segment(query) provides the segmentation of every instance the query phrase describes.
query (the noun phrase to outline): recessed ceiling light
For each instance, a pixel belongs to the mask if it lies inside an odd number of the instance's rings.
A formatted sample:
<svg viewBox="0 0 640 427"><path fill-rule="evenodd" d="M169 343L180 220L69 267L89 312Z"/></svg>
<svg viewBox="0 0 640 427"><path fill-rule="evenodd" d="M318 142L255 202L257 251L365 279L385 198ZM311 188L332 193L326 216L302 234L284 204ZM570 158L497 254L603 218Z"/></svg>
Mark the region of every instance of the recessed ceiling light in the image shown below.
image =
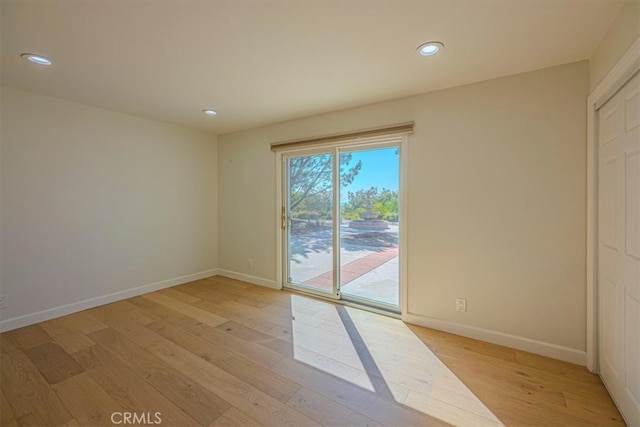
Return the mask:
<svg viewBox="0 0 640 427"><path fill-rule="evenodd" d="M31 62L39 65L48 66L52 64L52 62L46 58L42 56L34 54L28 53L22 53L21 57Z"/></svg>
<svg viewBox="0 0 640 427"><path fill-rule="evenodd" d="M444 46L444 44L440 42L434 41L426 43L425 43L421 45L417 48L418 53L423 56L431 56L437 54Z"/></svg>
<svg viewBox="0 0 640 427"><path fill-rule="evenodd" d="M217 113L215 110L209 109L205 109L201 111L206 115L210 116L214 116L218 114Z"/></svg>

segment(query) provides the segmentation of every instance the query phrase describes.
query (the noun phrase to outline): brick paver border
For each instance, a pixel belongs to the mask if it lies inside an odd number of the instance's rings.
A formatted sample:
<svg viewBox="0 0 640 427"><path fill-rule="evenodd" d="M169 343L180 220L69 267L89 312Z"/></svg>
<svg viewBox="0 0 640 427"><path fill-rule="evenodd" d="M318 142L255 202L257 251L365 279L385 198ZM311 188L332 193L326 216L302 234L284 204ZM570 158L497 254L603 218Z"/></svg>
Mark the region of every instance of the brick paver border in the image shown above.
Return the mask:
<svg viewBox="0 0 640 427"><path fill-rule="evenodd" d="M353 261L342 266L340 271L341 287L356 279L366 274L394 258L398 256L398 247L386 248L378 252L375 252ZM332 272L329 271L303 282L303 285L316 288L331 290L333 281Z"/></svg>

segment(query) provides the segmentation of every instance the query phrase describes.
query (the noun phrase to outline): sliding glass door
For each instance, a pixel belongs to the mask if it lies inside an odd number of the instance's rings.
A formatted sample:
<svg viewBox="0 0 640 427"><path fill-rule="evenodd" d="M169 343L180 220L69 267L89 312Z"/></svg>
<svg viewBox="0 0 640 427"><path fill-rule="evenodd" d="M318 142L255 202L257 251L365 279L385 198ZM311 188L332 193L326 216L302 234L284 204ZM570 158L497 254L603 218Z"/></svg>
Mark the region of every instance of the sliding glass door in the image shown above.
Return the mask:
<svg viewBox="0 0 640 427"><path fill-rule="evenodd" d="M393 311L399 311L399 210L400 202L399 170L400 142L382 144L334 147L329 149L283 154L283 204L281 214L281 226L283 235L284 287L338 299L344 299Z"/></svg>

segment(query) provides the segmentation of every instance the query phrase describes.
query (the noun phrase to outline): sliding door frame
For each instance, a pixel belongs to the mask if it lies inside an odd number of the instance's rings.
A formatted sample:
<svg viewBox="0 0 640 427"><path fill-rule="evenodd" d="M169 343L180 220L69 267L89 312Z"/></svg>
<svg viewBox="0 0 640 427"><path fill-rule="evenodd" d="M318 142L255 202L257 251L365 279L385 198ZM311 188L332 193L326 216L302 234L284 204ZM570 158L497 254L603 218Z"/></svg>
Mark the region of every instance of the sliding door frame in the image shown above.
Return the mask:
<svg viewBox="0 0 640 427"><path fill-rule="evenodd" d="M333 262L334 267L333 276L334 284L338 283L337 294L333 295L310 291L309 293L322 298L329 298L336 302L349 305L349 301L341 299L339 284L340 257L339 248L340 193L339 182L339 156L342 151L375 149L379 148L398 147L400 172L399 183L399 195L400 199L399 216L399 309L401 318L407 311L408 300L407 289L407 247L408 243L407 222L407 157L408 136L404 134L367 138L360 138L335 142L316 147L298 147L275 151L276 193L275 218L274 227L277 233L276 244L276 284L278 289L289 289L285 284L287 268L287 261L284 256L285 241L287 234L282 228L282 207L285 206L286 189L285 175L286 159L290 157L330 152L334 154L334 171L338 171L334 176L333 231L334 235L333 250ZM373 304L370 308L374 311L381 307ZM308 292L296 287L295 291Z"/></svg>

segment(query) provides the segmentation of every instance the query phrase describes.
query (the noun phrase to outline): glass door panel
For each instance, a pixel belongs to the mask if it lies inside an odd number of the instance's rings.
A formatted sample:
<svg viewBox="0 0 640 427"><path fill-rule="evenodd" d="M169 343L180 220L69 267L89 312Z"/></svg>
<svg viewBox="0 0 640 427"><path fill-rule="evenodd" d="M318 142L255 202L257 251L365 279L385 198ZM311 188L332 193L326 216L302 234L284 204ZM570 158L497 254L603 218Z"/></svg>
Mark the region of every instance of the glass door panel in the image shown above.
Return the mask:
<svg viewBox="0 0 640 427"><path fill-rule="evenodd" d="M399 194L399 147L395 147L363 150L340 150L340 164L359 164L358 174L341 179L340 190L340 291L343 299L353 300L369 305L375 305L395 311L399 310Z"/></svg>
<svg viewBox="0 0 640 427"><path fill-rule="evenodd" d="M333 215L334 205L334 153L322 153L318 154L286 157L285 169L285 206L282 213L286 239L286 285L307 291L330 295L337 297L336 275L333 268L335 251Z"/></svg>

